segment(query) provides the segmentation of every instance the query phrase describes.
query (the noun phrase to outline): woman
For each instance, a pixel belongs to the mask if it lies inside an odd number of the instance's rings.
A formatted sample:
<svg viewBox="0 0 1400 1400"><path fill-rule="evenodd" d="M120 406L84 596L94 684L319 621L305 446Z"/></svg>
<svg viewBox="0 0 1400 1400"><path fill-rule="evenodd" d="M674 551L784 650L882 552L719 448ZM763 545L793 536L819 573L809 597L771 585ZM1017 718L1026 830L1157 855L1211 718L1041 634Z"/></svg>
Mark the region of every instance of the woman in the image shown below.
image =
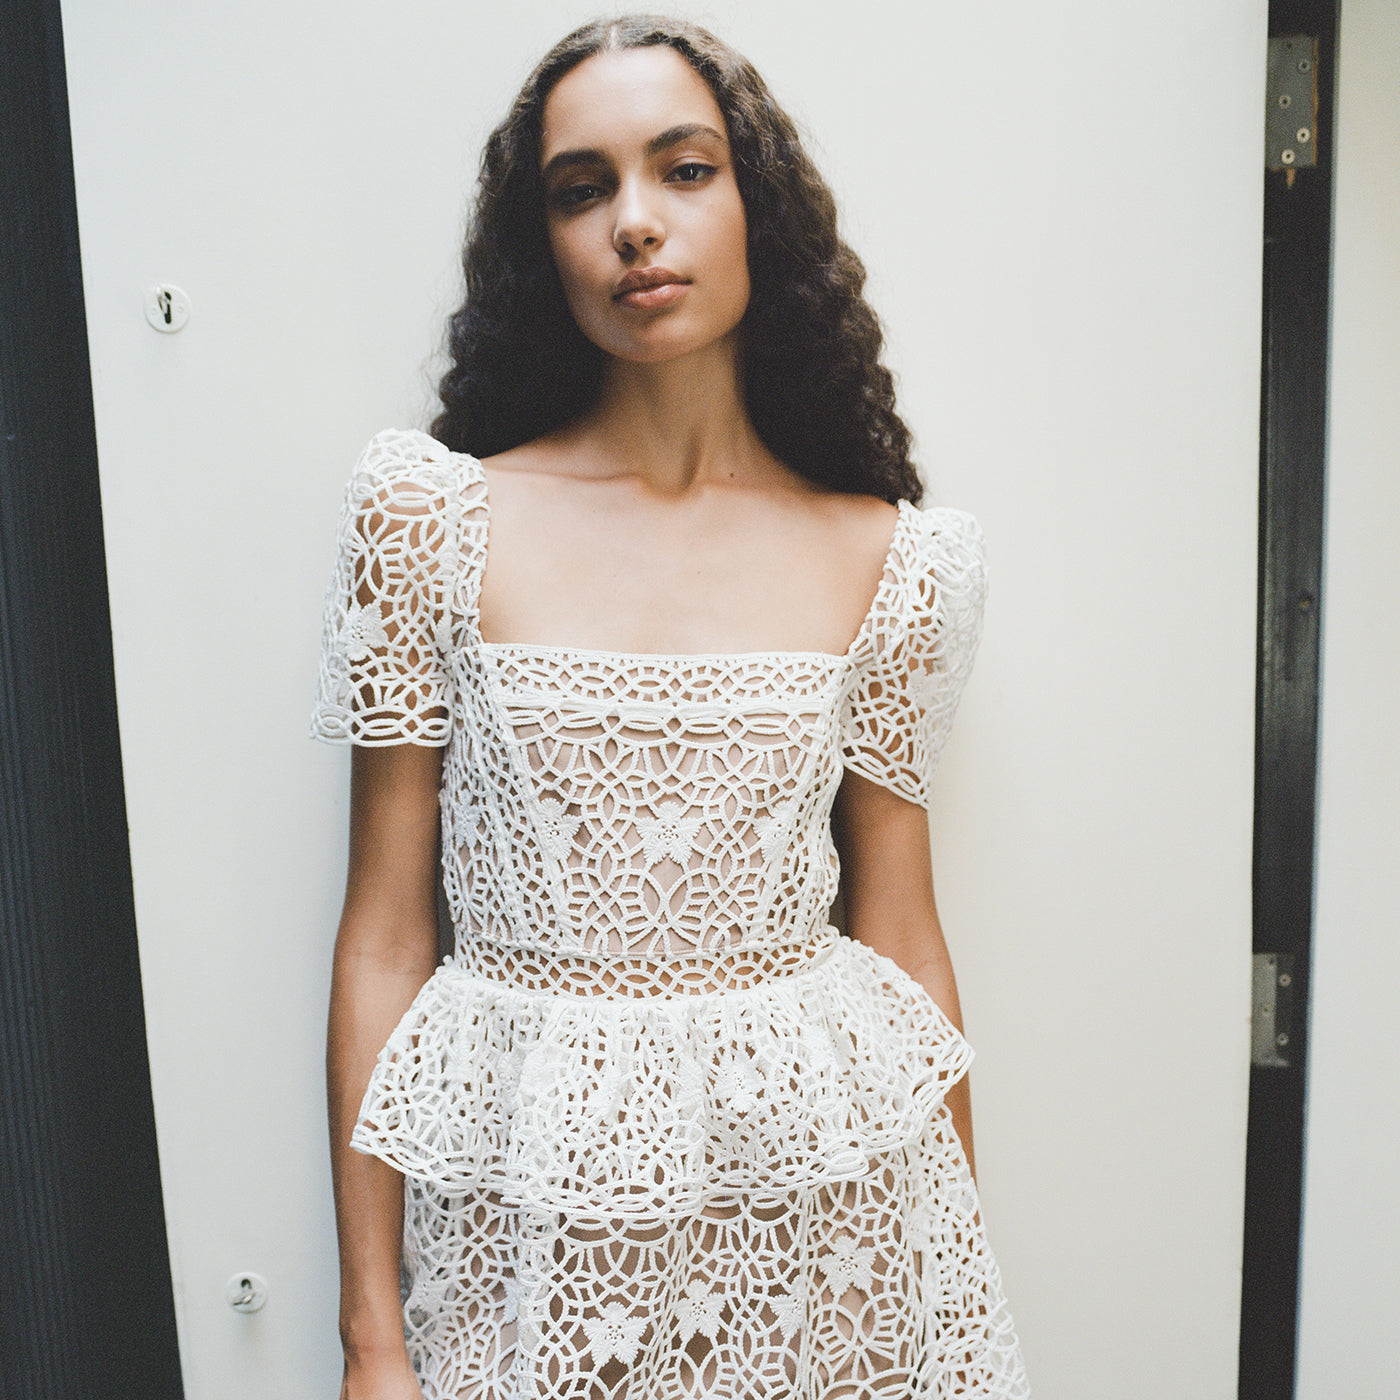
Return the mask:
<svg viewBox="0 0 1400 1400"><path fill-rule="evenodd" d="M977 527L960 512L914 510L920 492L856 258L838 241L833 201L753 68L706 32L665 18L635 17L587 25L550 51L488 144L436 436L389 432L372 441L350 483L330 601L317 733L355 743L349 880L336 949L328 1061L342 1280L345 1400L712 1397L1021 1396L1029 1393L972 1185L970 1113L956 990L933 899L926 813L929 770L943 741L979 635L982 569ZM439 850L456 951L438 966L434 896ZM839 845L848 940L829 927Z"/></svg>

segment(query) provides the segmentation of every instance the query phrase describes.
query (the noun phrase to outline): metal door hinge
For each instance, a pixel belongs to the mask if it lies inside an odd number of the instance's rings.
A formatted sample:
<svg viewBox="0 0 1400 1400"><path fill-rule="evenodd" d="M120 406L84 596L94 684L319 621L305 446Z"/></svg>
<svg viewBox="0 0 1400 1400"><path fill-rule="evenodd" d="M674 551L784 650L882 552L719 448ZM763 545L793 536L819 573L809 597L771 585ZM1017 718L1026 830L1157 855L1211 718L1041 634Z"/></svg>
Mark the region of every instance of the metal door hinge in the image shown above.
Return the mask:
<svg viewBox="0 0 1400 1400"><path fill-rule="evenodd" d="M1294 994L1293 954L1264 953L1253 955L1252 1066L1290 1067Z"/></svg>
<svg viewBox="0 0 1400 1400"><path fill-rule="evenodd" d="M1318 98L1318 38L1309 36L1294 35L1268 38L1266 134L1266 168L1271 171L1285 170L1290 188L1295 169L1316 166Z"/></svg>

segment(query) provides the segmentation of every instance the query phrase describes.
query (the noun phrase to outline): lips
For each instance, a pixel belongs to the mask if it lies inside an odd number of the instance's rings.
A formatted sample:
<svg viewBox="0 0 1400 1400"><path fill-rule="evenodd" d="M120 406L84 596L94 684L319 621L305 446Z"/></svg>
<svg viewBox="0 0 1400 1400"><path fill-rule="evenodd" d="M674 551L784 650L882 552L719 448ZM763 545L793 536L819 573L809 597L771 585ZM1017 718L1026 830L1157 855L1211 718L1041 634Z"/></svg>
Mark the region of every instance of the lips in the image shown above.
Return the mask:
<svg viewBox="0 0 1400 1400"><path fill-rule="evenodd" d="M688 280L668 269L654 267L630 271L617 283L612 298L621 304L647 309L668 305L680 297L688 284Z"/></svg>

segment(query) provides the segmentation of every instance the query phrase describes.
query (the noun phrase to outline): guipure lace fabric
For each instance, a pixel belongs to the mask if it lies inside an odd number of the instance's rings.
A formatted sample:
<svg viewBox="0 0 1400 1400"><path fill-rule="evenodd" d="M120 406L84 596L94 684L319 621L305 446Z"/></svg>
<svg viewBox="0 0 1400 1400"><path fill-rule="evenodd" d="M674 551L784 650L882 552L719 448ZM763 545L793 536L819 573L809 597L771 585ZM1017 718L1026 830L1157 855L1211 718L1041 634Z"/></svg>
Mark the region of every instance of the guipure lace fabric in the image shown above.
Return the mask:
<svg viewBox="0 0 1400 1400"><path fill-rule="evenodd" d="M925 992L896 967L827 924L839 874L828 822L835 790L849 768L921 804L977 646L984 579L980 533L966 514L901 506L879 591L849 652L660 656L484 642L476 606L489 535L489 505L481 466L418 433L389 433L368 446L346 493L313 731L331 742L443 744L443 879L455 933L455 951L429 980L380 1055L352 1142L407 1175L405 1255L409 1344L428 1400L647 1400L701 1396L813 1400L1030 1394L969 1174L942 1100L972 1052Z"/></svg>

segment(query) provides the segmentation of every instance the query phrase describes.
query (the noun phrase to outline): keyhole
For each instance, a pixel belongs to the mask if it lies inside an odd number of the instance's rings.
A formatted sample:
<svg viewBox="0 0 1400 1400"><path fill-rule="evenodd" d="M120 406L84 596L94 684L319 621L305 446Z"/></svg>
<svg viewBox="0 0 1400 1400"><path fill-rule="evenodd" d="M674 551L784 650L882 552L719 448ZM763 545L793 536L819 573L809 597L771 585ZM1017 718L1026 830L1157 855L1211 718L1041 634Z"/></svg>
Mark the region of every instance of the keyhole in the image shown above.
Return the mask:
<svg viewBox="0 0 1400 1400"><path fill-rule="evenodd" d="M225 1298L232 1308L242 1313L249 1314L261 1311L268 1301L268 1284L260 1274L251 1273L237 1274L229 1278L225 1286Z"/></svg>
<svg viewBox="0 0 1400 1400"><path fill-rule="evenodd" d="M179 287L173 284L156 284L147 290L144 306L145 317L152 328L164 334L173 334L183 329L190 319L190 303L188 295Z"/></svg>

